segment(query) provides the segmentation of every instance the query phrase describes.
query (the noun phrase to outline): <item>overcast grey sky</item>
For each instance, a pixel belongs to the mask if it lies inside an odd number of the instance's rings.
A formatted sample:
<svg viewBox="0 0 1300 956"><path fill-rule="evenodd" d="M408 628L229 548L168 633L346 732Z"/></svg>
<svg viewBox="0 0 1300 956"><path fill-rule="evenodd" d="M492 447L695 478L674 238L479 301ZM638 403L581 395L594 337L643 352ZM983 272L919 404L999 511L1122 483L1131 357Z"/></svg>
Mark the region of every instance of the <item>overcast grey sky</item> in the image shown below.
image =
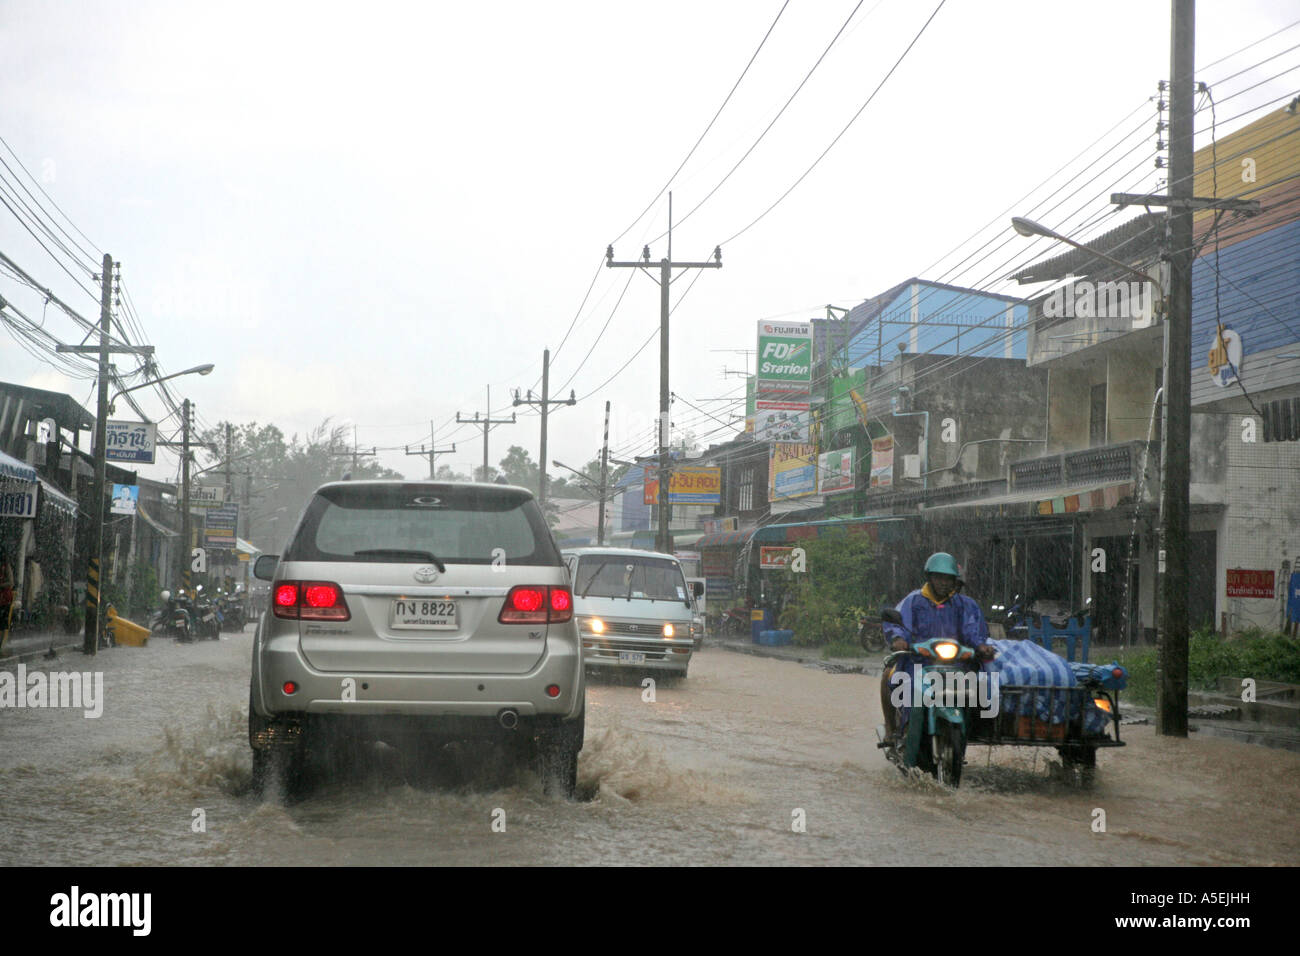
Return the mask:
<svg viewBox="0 0 1300 956"><path fill-rule="evenodd" d="M249 4L0 2L0 134L77 227L116 259L149 340L167 372L213 361L216 372L175 382L205 422L258 420L303 433L327 416L355 427L362 447L427 443L431 418L458 453L439 460L466 470L481 459L480 432L453 419L483 409L487 384L498 412L514 387L539 389L542 348L555 350L551 386L583 400L553 415L549 456L579 467L598 452L604 399L613 401L612 446L623 455L649 452L658 398L658 341L597 392L658 327L658 288L637 271L600 268L607 243L621 259L665 255L666 195L634 224L707 125L777 15L783 1L624 3ZM753 348L756 319L818 317L827 303L848 307L912 275L1006 291L1000 277L1049 247L1012 237L1006 221L1013 211L1083 235L1118 224L1123 213L1104 218L1110 191L1156 188L1154 84L1168 73L1170 3L1104 0L1088 4L948 0L885 86L815 170L768 216L728 243L785 192L847 124L931 15L938 0L791 0L741 85L674 184L674 258L704 259L723 242L723 269L686 275L673 286L675 302L698 275L672 321L672 390L726 418L732 407L700 400L740 394L745 356L715 350ZM1251 46L1300 17L1293 1L1199 3L1197 60L1215 91L1224 133L1263 114L1236 115L1297 91L1296 53L1258 64L1300 42L1300 28ZM99 308L1 207L0 249L88 317ZM0 379L69 392L92 408L89 380L71 380L0 335ZM2 272L0 292L64 340L80 339L74 324ZM730 179L683 223L776 115L855 8L857 12L798 96ZM1118 150L1130 158L1062 203L1058 187L1094 162L1075 189L1108 163L1097 158L1146 117L1150 124ZM492 432L493 464L515 443L537 456L537 418ZM720 426L679 404L673 421L702 435ZM427 472L397 447L379 460L414 477ZM1060 168L1131 113L1130 122L1060 175ZM150 475L172 477L177 459L165 451ZM143 407L161 418L163 403L146 390Z"/></svg>

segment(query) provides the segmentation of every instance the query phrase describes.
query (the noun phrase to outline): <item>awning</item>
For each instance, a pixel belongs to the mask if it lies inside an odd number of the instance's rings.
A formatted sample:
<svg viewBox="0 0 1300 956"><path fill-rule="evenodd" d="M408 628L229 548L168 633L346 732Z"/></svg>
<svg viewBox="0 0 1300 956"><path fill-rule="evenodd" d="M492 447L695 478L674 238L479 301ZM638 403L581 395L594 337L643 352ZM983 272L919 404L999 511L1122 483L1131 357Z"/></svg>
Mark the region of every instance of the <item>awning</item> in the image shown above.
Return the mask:
<svg viewBox="0 0 1300 956"><path fill-rule="evenodd" d="M730 547L736 547L744 544L754 532L755 528L742 531L715 532L703 535L694 543L697 550L709 548Z"/></svg>
<svg viewBox="0 0 1300 956"><path fill-rule="evenodd" d="M754 542L770 544L787 542L816 537L837 531L875 533L871 527L885 523L898 523L901 528L909 516L876 516L828 519L805 522L781 524L770 524L757 529L753 536Z"/></svg>
<svg viewBox="0 0 1300 956"><path fill-rule="evenodd" d="M672 532L672 539L674 550L691 547L693 546L698 547L698 542L706 536L701 532L693 532L680 534L676 532Z"/></svg>
<svg viewBox="0 0 1300 956"><path fill-rule="evenodd" d="M1122 504L1131 508L1136 483L1129 481L1102 486L1088 486L1063 490L1047 489L1025 491L1002 496L926 508L924 514L930 515L942 512L949 516L960 509L978 517L991 516L1039 516L1066 515L1082 512L1112 510Z"/></svg>
<svg viewBox="0 0 1300 956"><path fill-rule="evenodd" d="M7 478L30 483L36 482L38 477L36 469L0 450L0 478Z"/></svg>
<svg viewBox="0 0 1300 956"><path fill-rule="evenodd" d="M148 514L143 502L138 502L136 508L136 512L145 522L148 525L160 534L166 537L179 537L180 533L165 526Z"/></svg>
<svg viewBox="0 0 1300 956"><path fill-rule="evenodd" d="M45 479L40 478L39 482L41 486L43 502L60 513L71 516L76 516L78 509L77 502Z"/></svg>
<svg viewBox="0 0 1300 956"><path fill-rule="evenodd" d="M254 545L244 539L236 537L236 546L235 550L252 555L259 555L263 553L262 549L258 548Z"/></svg>

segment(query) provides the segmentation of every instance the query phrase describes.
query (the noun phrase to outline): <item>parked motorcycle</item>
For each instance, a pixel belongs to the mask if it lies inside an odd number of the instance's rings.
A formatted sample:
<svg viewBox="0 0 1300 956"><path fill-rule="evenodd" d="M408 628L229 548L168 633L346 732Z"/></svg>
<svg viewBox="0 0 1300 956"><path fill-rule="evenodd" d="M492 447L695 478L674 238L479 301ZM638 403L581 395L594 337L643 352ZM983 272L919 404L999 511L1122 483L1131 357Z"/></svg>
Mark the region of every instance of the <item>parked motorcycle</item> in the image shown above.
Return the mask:
<svg viewBox="0 0 1300 956"><path fill-rule="evenodd" d="M859 618L858 639L861 647L868 652L876 652L886 649L887 642L880 622L868 617Z"/></svg>
<svg viewBox="0 0 1300 956"><path fill-rule="evenodd" d="M242 595L237 593L223 595L219 601L219 605L223 618L223 629L228 631L241 632L246 624L246 616L244 611Z"/></svg>
<svg viewBox="0 0 1300 956"><path fill-rule="evenodd" d="M170 591L164 590L161 594L163 605L151 623L151 630L160 631L182 643L189 643L192 639L192 616L185 599L173 596Z"/></svg>
<svg viewBox="0 0 1300 956"><path fill-rule="evenodd" d="M219 608L209 595L203 594L203 589L200 585L195 601L196 623L196 635L214 640L219 640L222 627L222 616Z"/></svg>
<svg viewBox="0 0 1300 956"><path fill-rule="evenodd" d="M975 650L950 638L937 638L911 644L910 650L892 652L885 658L881 684L882 706L887 726L877 727L878 745L889 760L905 771L915 767L931 775L942 784L959 787L970 726L965 707L956 701L943 701L942 689L949 686L944 675L965 673L975 661ZM903 668L908 680L902 684L910 709L907 726L901 734L894 725L898 718L892 699L896 685L890 678ZM893 608L883 608L880 620L906 631L900 612ZM922 693L927 682L933 682L940 691L938 695ZM920 680L920 691L912 685Z"/></svg>

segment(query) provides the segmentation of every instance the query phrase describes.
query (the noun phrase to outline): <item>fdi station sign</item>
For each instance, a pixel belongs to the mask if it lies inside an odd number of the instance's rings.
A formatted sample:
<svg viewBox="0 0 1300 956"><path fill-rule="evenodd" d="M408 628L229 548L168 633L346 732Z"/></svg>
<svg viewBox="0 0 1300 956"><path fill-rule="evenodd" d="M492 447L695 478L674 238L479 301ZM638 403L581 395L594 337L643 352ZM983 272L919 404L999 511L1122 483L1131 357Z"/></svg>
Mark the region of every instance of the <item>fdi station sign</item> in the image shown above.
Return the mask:
<svg viewBox="0 0 1300 956"><path fill-rule="evenodd" d="M780 322L761 320L758 324L756 387L759 398L807 396L811 394L812 378L812 327L810 322Z"/></svg>

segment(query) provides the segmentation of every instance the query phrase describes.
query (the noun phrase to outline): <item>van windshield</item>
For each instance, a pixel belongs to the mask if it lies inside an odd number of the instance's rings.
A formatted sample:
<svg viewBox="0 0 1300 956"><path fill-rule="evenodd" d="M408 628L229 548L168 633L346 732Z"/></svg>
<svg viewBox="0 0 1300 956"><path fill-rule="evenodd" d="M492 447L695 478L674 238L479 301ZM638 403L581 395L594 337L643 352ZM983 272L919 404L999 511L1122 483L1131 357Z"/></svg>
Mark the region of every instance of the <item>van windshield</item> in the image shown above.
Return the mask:
<svg viewBox="0 0 1300 956"><path fill-rule="evenodd" d="M592 555L581 558L576 575L576 592L582 596L633 599L666 600L682 602L686 601L686 584L679 565L670 559L649 557L606 555Z"/></svg>

